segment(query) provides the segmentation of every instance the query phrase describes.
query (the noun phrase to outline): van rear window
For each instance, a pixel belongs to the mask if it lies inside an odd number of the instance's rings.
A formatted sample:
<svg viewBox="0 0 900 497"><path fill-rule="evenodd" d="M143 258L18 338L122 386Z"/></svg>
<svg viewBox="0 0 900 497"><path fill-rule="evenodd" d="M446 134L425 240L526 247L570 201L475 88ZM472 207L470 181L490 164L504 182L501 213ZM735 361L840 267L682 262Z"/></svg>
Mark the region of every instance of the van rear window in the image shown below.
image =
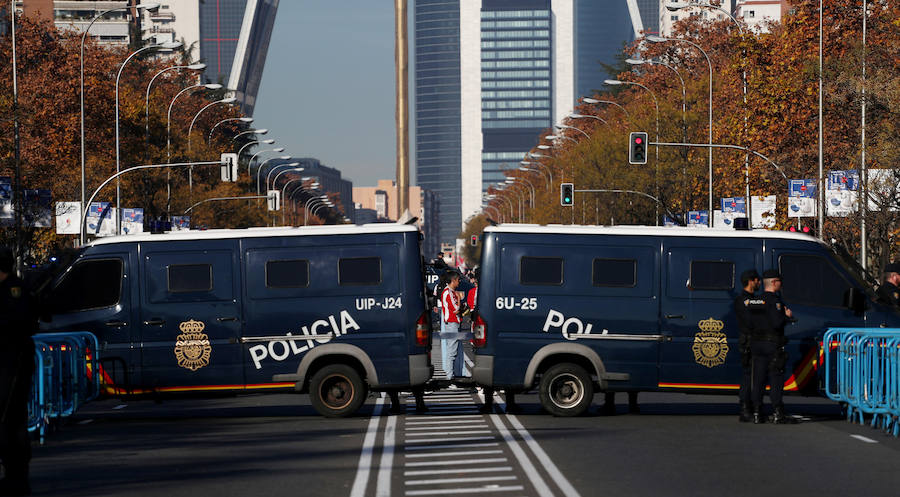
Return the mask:
<svg viewBox="0 0 900 497"><path fill-rule="evenodd" d="M278 261L266 261L266 286L269 288L294 288L307 287L309 284L309 262L306 260L278 260Z"/></svg>
<svg viewBox="0 0 900 497"><path fill-rule="evenodd" d="M208 292L213 290L212 264L189 264L187 265L168 265L168 291L171 293L185 293Z"/></svg>
<svg viewBox="0 0 900 497"><path fill-rule="evenodd" d="M593 259L592 280L594 286L605 287L632 287L636 286L636 261L632 259L598 259Z"/></svg>
<svg viewBox="0 0 900 497"><path fill-rule="evenodd" d="M339 284L342 286L373 286L378 285L382 282L381 257L365 257L363 258L343 258L339 260Z"/></svg>
<svg viewBox="0 0 900 497"><path fill-rule="evenodd" d="M552 257L521 257L519 280L522 285L551 285L558 286L563 284L563 259Z"/></svg>
<svg viewBox="0 0 900 497"><path fill-rule="evenodd" d="M734 263L730 261L691 261L690 276L690 288L693 290L730 290L734 288Z"/></svg>

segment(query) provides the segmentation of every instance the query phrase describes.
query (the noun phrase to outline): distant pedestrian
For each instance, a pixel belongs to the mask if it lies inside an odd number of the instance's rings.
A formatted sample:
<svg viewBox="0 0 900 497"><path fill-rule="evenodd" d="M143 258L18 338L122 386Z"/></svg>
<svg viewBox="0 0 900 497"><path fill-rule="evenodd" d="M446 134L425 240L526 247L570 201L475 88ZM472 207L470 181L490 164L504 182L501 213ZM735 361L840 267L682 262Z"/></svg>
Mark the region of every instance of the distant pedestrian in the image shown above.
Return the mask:
<svg viewBox="0 0 900 497"><path fill-rule="evenodd" d="M744 271L741 275L742 292L734 301L734 308L739 330L739 341L738 339L742 373L739 390L740 413L739 422L748 422L752 421L753 402L751 397L752 371L751 339L753 334L753 325L751 313L751 309L764 305L764 301L755 295L761 284L759 273L754 269Z"/></svg>
<svg viewBox="0 0 900 497"><path fill-rule="evenodd" d="M900 307L900 263L891 263L886 265L883 274L883 283L878 289L877 293L881 301L893 307Z"/></svg>
<svg viewBox="0 0 900 497"><path fill-rule="evenodd" d="M782 399L785 367L787 362L785 328L786 324L793 316L792 312L784 305L779 294L783 284L781 274L771 268L763 273L764 292L761 297L762 305L751 310L752 322L751 350L753 367L752 390L752 397L754 405L753 420L755 424L764 423L766 419L763 412L763 396L768 379L770 401L774 409L772 421L777 424L790 424L793 420L786 417Z"/></svg>
<svg viewBox="0 0 900 497"><path fill-rule="evenodd" d="M441 301L443 328L441 334L442 344L446 352L446 358L443 365L449 379L456 377L464 376L464 358L460 351L462 343L460 339L464 336L460 332L461 295L457 290L460 283L460 274L454 270L448 270L446 280L447 284L441 295Z"/></svg>
<svg viewBox="0 0 900 497"><path fill-rule="evenodd" d="M27 429L28 419L28 402L31 394L35 352L32 337L37 327L36 310L32 303L31 295L21 279L14 272L14 257L9 249L0 246L0 458L4 471L4 477L0 482L0 496L30 495L29 478L29 464L31 457L31 444Z"/></svg>

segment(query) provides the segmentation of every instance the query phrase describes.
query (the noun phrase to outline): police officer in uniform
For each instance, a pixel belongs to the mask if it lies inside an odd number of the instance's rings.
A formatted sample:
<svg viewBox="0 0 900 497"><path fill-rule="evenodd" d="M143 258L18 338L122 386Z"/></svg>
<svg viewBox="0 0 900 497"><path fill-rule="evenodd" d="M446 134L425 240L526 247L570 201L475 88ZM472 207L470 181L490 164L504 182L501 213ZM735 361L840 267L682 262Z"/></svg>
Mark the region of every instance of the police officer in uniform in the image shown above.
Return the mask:
<svg viewBox="0 0 900 497"><path fill-rule="evenodd" d="M741 275L742 293L734 300L734 309L736 314L739 330L739 347L741 359L742 373L739 392L740 409L739 422L750 422L752 418L751 380L752 366L751 340L753 327L751 309L762 305L763 301L755 296L755 292L759 290L761 283L759 273L754 269L744 271Z"/></svg>
<svg viewBox="0 0 900 497"><path fill-rule="evenodd" d="M37 321L30 295L23 282L13 271L14 259L12 252L4 247L0 247L0 458L4 471L4 477L0 482L0 496L30 495L28 468L31 456L31 445L27 429L28 416L27 407L31 392L32 377L34 372L34 344L31 337L36 330Z"/></svg>
<svg viewBox="0 0 900 497"><path fill-rule="evenodd" d="M883 274L883 283L878 289L877 293L882 301L894 307L900 307L900 263L891 263L886 265Z"/></svg>
<svg viewBox="0 0 900 497"><path fill-rule="evenodd" d="M792 423L793 419L785 416L782 400L785 367L787 359L784 347L786 343L784 328L792 317L792 313L783 303L778 293L782 287L782 276L775 270L770 269L763 273L764 292L761 297L762 305L751 308L752 325L751 344L752 365L753 369L752 396L754 405L753 420L755 424L764 423L766 419L763 414L763 396L768 379L770 400L774 408L773 423L780 424Z"/></svg>

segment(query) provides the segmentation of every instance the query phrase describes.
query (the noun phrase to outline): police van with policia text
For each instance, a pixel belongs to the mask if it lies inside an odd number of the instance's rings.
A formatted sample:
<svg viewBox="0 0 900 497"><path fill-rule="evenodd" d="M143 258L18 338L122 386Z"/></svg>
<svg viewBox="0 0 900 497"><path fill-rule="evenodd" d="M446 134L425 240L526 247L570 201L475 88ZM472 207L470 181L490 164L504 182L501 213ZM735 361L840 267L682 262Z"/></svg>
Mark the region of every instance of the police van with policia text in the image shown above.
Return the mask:
<svg viewBox="0 0 900 497"><path fill-rule="evenodd" d="M410 389L423 384L432 376L430 310L426 306L419 231L412 225L377 224L373 225L191 231L98 239L84 248L51 287L52 317L41 326L48 331L91 331L101 341L102 375L108 393L118 395L214 392L308 391L313 407L324 416L349 416L364 403L368 390Z"/></svg>
<svg viewBox="0 0 900 497"><path fill-rule="evenodd" d="M479 315L473 328L476 357L473 374L477 384L516 391L538 388L543 408L557 416L577 415L588 409L595 391L665 391L736 394L742 372L733 300L741 293L740 274L747 269L778 269L783 279L782 298L797 320L785 329L787 358L785 391L812 394L819 392L822 336L829 327L900 327L900 313L878 301L875 293L856 269L822 242L807 235L769 230L711 230L684 228L503 225L485 228L478 302Z"/></svg>

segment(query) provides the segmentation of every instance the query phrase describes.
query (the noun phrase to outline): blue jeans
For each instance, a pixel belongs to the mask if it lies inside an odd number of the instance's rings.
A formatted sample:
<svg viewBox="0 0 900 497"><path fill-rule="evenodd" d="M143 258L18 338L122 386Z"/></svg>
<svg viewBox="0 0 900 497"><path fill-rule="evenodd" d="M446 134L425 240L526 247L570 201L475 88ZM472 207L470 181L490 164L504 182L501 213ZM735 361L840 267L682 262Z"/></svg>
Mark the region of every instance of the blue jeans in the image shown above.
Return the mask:
<svg viewBox="0 0 900 497"><path fill-rule="evenodd" d="M466 335L459 332L460 323L444 323L442 320L442 328L441 337L443 365L449 379L466 375L465 366L465 361L463 349L463 339Z"/></svg>

